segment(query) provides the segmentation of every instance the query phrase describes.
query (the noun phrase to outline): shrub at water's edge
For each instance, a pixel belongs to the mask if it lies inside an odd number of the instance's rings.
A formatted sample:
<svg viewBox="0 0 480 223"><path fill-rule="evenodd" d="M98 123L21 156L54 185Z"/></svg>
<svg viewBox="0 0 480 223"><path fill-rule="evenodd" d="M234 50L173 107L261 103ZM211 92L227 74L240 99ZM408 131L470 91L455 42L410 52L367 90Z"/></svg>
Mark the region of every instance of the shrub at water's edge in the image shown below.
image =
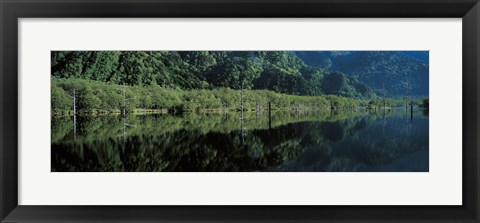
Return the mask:
<svg viewBox="0 0 480 223"><path fill-rule="evenodd" d="M374 98L370 100L356 99L333 95L313 96L302 96L277 93L267 90L242 90L235 90L228 88L220 88L209 90L202 89L198 90L184 90L164 88L154 84L147 86L125 86L114 84L109 84L97 81L78 79L53 78L51 84L51 106L53 114L66 114L73 113L73 90L75 90L75 97L76 113L81 114L92 114L121 113L124 108L128 113L207 112L226 112L239 110L242 104L245 111L258 111L268 110L269 102L272 110L311 110L326 109L349 110L365 107L369 108L386 106L391 107L402 106L406 103L402 100ZM416 106L420 101L413 101Z"/></svg>
<svg viewBox="0 0 480 223"><path fill-rule="evenodd" d="M54 78L52 82L52 113L60 113L73 112L73 89L76 93L76 108L78 113L120 113L124 106L127 112L150 112L154 111L161 112L211 112L234 111L240 109L242 98L242 91L225 88L219 88L211 90L181 90L164 88L154 84L145 87L137 86L125 86L81 79L60 79ZM267 110L270 102L272 110L281 109L335 109L356 108L360 105L358 100L333 95L323 96L301 96L282 94L266 90L243 90L243 104L244 110Z"/></svg>

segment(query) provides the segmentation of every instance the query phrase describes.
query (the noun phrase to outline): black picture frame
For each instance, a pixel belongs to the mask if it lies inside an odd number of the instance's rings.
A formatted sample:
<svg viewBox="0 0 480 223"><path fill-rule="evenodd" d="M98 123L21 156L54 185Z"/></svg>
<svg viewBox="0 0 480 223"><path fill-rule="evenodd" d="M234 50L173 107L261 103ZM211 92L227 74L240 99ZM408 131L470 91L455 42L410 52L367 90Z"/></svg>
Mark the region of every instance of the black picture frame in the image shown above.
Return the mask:
<svg viewBox="0 0 480 223"><path fill-rule="evenodd" d="M318 222L370 222L374 221L403 222L478 222L480 209L479 176L479 114L480 5L477 0L241 0L120 0L116 1L102 0L0 0L0 48L0 168L0 218L2 222L173 222ZM75 17L99 18L164 17L210 17L214 18L243 17L275 18L280 17L316 17L427 18L462 18L463 58L462 90L463 100L463 205L459 206L26 206L18 205L18 74L18 18L73 18Z"/></svg>

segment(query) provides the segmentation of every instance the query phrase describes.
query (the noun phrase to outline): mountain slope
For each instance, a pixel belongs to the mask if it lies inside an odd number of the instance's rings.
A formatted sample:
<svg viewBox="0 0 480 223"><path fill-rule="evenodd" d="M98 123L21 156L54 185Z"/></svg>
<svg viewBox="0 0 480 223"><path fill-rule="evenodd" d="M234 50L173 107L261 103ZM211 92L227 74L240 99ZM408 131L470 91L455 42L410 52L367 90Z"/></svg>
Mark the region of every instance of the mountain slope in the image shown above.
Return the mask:
<svg viewBox="0 0 480 223"><path fill-rule="evenodd" d="M264 89L286 94L314 96L328 94L350 97L361 97L373 94L371 88L357 78L337 72L326 72L321 68L308 65L296 55L285 51L52 51L51 58L51 77L66 78L78 78L116 84L123 84L135 86L146 86L154 84L167 88L180 89L211 89L224 87L234 89Z"/></svg>
<svg viewBox="0 0 480 223"><path fill-rule="evenodd" d="M360 81L372 87L377 94L383 95L385 90L387 97L398 97L404 95L407 91L407 94L415 96L427 96L429 91L429 51L295 51L294 54L298 56L307 64L316 67L322 68L328 71L339 71L356 78Z"/></svg>

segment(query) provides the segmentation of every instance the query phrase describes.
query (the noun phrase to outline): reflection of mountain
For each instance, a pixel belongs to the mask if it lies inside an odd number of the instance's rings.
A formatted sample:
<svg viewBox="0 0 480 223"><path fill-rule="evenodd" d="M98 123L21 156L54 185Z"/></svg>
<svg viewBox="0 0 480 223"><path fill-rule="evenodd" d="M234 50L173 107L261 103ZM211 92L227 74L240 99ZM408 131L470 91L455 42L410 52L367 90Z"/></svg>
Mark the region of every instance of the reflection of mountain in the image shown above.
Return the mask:
<svg viewBox="0 0 480 223"><path fill-rule="evenodd" d="M277 171L387 171L396 171L400 168L404 171L428 171L428 147L429 143L428 134L428 118L422 117L415 118L415 125L411 124L407 124L405 118L397 116L395 117L388 117L386 120L378 119L372 123L368 121L368 128L362 128L341 140L336 141L327 145L318 146L316 145L309 148L302 155L296 159L273 169ZM408 164L408 161L413 161L414 159L415 163ZM397 169L391 167L395 165Z"/></svg>
<svg viewBox="0 0 480 223"><path fill-rule="evenodd" d="M192 115L183 117L165 116L131 116L125 121L136 126L124 128L123 120L116 117L101 117L79 120L76 139L73 140L70 120L54 120L52 128L52 171L265 171L279 165L278 170L297 171L297 169L284 169L291 160L311 159L316 162L329 161L323 164L324 169L318 171L356 171L352 166L366 166L387 163L423 147L416 141L408 142L412 149L401 149L389 144L383 148L359 147L354 151L346 150L341 145L349 142L353 143L358 141L359 145L367 144L371 137L366 137L365 133L376 135L381 116L351 113L325 113L296 115L288 113L278 113L272 120L272 128L268 129L268 118L262 114L257 120L255 114L247 117L247 121L242 125L237 116L221 114ZM400 138L406 134L401 128L406 126L399 124L390 130L397 133L394 138ZM389 120L401 119L401 116L387 116ZM414 128L417 133L425 131L425 128ZM313 152L314 156L305 155Z"/></svg>

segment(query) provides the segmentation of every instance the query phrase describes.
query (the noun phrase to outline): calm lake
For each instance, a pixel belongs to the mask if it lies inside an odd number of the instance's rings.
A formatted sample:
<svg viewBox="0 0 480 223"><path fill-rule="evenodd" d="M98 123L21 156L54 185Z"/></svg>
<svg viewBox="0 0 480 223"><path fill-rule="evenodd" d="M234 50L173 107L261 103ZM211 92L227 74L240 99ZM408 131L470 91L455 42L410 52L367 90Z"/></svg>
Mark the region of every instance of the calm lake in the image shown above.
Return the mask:
<svg viewBox="0 0 480 223"><path fill-rule="evenodd" d="M429 172L429 123L428 112L419 108L414 108L413 115L400 108L385 112L354 111L292 112L272 112L271 117L266 113L246 112L242 120L239 112L198 114L191 113L179 115L160 114L156 115L132 115L125 117L111 115L107 116L77 116L75 124L72 117L62 117L52 116L51 171L107 172L113 171L128 172L155 172L159 171L174 172L186 172L275 171L358 172Z"/></svg>

